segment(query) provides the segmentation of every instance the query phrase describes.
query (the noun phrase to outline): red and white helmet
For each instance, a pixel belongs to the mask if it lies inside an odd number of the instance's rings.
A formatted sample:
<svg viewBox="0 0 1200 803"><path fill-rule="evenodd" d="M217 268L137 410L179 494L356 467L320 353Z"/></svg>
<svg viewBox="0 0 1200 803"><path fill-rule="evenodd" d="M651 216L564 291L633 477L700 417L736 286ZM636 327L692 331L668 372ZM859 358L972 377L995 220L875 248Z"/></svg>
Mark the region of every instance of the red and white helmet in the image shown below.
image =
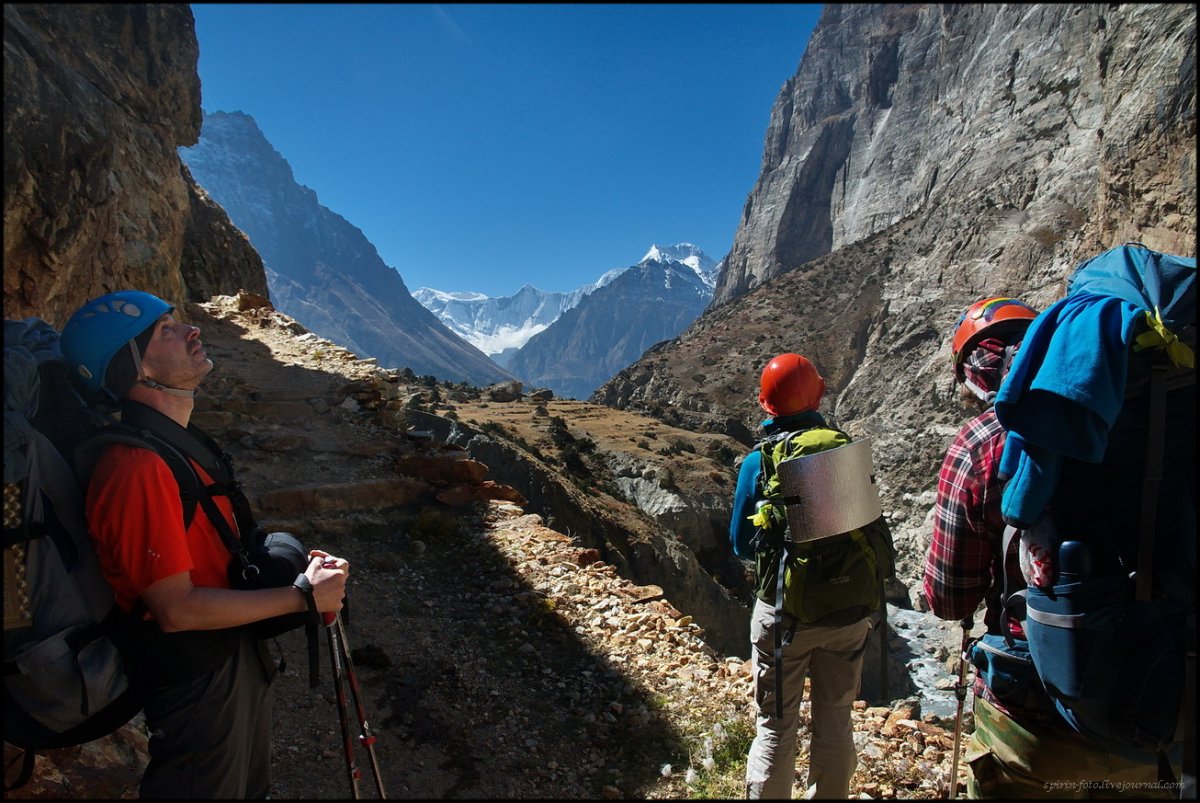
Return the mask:
<svg viewBox="0 0 1200 803"><path fill-rule="evenodd" d="M1006 339L1014 333L1022 333L1039 313L1019 300L1007 297L991 297L973 303L959 318L951 343L951 360L956 379L960 381L964 379L963 365L967 355L978 342L986 337Z"/></svg>

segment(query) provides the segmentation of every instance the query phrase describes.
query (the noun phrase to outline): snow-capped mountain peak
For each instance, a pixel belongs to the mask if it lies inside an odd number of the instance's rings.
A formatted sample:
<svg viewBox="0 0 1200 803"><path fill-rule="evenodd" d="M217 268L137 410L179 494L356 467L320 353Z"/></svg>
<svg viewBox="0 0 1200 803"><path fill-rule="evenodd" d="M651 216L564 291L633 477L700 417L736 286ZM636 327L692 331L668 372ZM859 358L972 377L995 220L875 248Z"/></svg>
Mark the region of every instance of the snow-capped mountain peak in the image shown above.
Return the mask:
<svg viewBox="0 0 1200 803"><path fill-rule="evenodd" d="M637 265L607 271L594 282L565 293L544 292L527 283L511 295L495 297L473 292L452 292L423 287L412 292L413 297L433 313L455 333L490 356L502 366L531 339L548 328L598 290L606 287L627 273L640 268L661 279L661 288L671 291L673 281L683 277L677 271L690 269L699 279L701 285L698 289L705 303L711 298L720 266L692 243L680 243L669 246L653 245Z"/></svg>
<svg viewBox="0 0 1200 803"><path fill-rule="evenodd" d="M710 289L715 287L720 265L696 246L690 243L679 243L671 246L659 246L653 243L645 256L639 261L638 265L645 265L654 262L661 263L671 261L681 263L692 269Z"/></svg>

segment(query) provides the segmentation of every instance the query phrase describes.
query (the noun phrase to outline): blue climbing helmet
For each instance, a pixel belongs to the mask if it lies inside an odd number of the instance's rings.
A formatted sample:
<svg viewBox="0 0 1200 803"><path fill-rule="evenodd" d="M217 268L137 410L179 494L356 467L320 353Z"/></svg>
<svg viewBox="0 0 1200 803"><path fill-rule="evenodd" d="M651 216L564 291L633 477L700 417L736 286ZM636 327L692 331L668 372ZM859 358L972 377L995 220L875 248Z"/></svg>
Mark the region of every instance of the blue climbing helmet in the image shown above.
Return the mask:
<svg viewBox="0 0 1200 803"><path fill-rule="evenodd" d="M61 348L70 370L89 392L96 392L104 386L106 372L113 357L124 347L152 326L161 316L174 310L173 306L147 292L126 290L108 293L88 302L73 314L62 331Z"/></svg>

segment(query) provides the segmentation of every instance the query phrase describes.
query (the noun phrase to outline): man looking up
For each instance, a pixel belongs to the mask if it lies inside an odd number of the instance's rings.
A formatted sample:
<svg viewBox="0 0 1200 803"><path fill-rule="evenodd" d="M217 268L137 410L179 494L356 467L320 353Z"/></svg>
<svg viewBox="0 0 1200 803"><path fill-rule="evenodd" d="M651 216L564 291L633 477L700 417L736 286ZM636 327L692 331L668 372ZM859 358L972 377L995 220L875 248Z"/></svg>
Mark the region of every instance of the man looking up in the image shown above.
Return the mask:
<svg viewBox="0 0 1200 803"><path fill-rule="evenodd" d="M309 609L309 595L319 613L340 611L350 568L347 561L313 549L307 566L291 587L235 590L230 579L231 553L221 532L239 533L237 504L245 501L233 480L218 486L210 472L189 454L190 465L215 507L199 506L186 528L180 484L165 460L152 449L119 442L105 448L90 475L86 499L87 518L100 563L120 608L139 619L133 675L143 697L151 757L139 789L143 798L266 798L270 791L270 732L274 662L251 624ZM198 430L189 427L196 390L212 368L197 327L176 321L172 306L147 292L117 291L88 302L74 314L63 329L62 348L69 367L90 394L108 390L120 401L122 421L180 437L197 436Z"/></svg>

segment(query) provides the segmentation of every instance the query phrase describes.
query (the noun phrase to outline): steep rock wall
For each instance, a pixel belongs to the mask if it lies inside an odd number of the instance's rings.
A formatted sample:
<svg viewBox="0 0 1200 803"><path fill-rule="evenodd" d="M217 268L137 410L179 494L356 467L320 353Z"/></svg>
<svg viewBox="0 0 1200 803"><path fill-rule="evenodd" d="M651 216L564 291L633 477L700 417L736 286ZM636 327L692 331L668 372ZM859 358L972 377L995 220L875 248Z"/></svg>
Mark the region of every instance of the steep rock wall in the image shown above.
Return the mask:
<svg viewBox="0 0 1200 803"><path fill-rule="evenodd" d="M1196 253L1195 9L1182 5L858 6L828 6L801 65L776 104L764 149L763 172L749 199L713 305L681 336L651 350L599 390L592 400L648 413L685 429L724 432L749 444L759 421L757 373L774 353L798 350L813 359L829 384L822 409L855 436L871 436L884 506L900 545L900 577L915 585L928 544L934 484L941 454L969 412L960 406L948 370L948 338L956 318L970 302L987 295L1016 295L1043 309L1062 295L1065 277L1079 261L1130 239L1180 255ZM825 201L810 194L822 191L825 175L836 175ZM834 147L832 132L852 132L853 141Z"/></svg>
<svg viewBox="0 0 1200 803"><path fill-rule="evenodd" d="M1195 248L1194 8L1186 5L872 5L827 5L795 76L784 85L771 112L760 176L750 195L711 306L718 307L788 269L884 230L909 215L944 216L943 239L968 248L985 239L1001 243L1023 236L1063 242L1055 255L1069 260L1131 237L1151 238L1164 250L1187 253ZM974 249L1000 271L1022 268L1020 256Z"/></svg>
<svg viewBox="0 0 1200 803"><path fill-rule="evenodd" d="M6 317L41 316L59 327L84 300L114 289L133 288L148 290L177 303L242 288L267 294L261 261L219 208L204 202L181 165L175 147L195 143L200 129L200 86L196 67L198 48L188 5L133 5L7 4L4 9L4 308ZM189 233L207 235L189 241Z"/></svg>

